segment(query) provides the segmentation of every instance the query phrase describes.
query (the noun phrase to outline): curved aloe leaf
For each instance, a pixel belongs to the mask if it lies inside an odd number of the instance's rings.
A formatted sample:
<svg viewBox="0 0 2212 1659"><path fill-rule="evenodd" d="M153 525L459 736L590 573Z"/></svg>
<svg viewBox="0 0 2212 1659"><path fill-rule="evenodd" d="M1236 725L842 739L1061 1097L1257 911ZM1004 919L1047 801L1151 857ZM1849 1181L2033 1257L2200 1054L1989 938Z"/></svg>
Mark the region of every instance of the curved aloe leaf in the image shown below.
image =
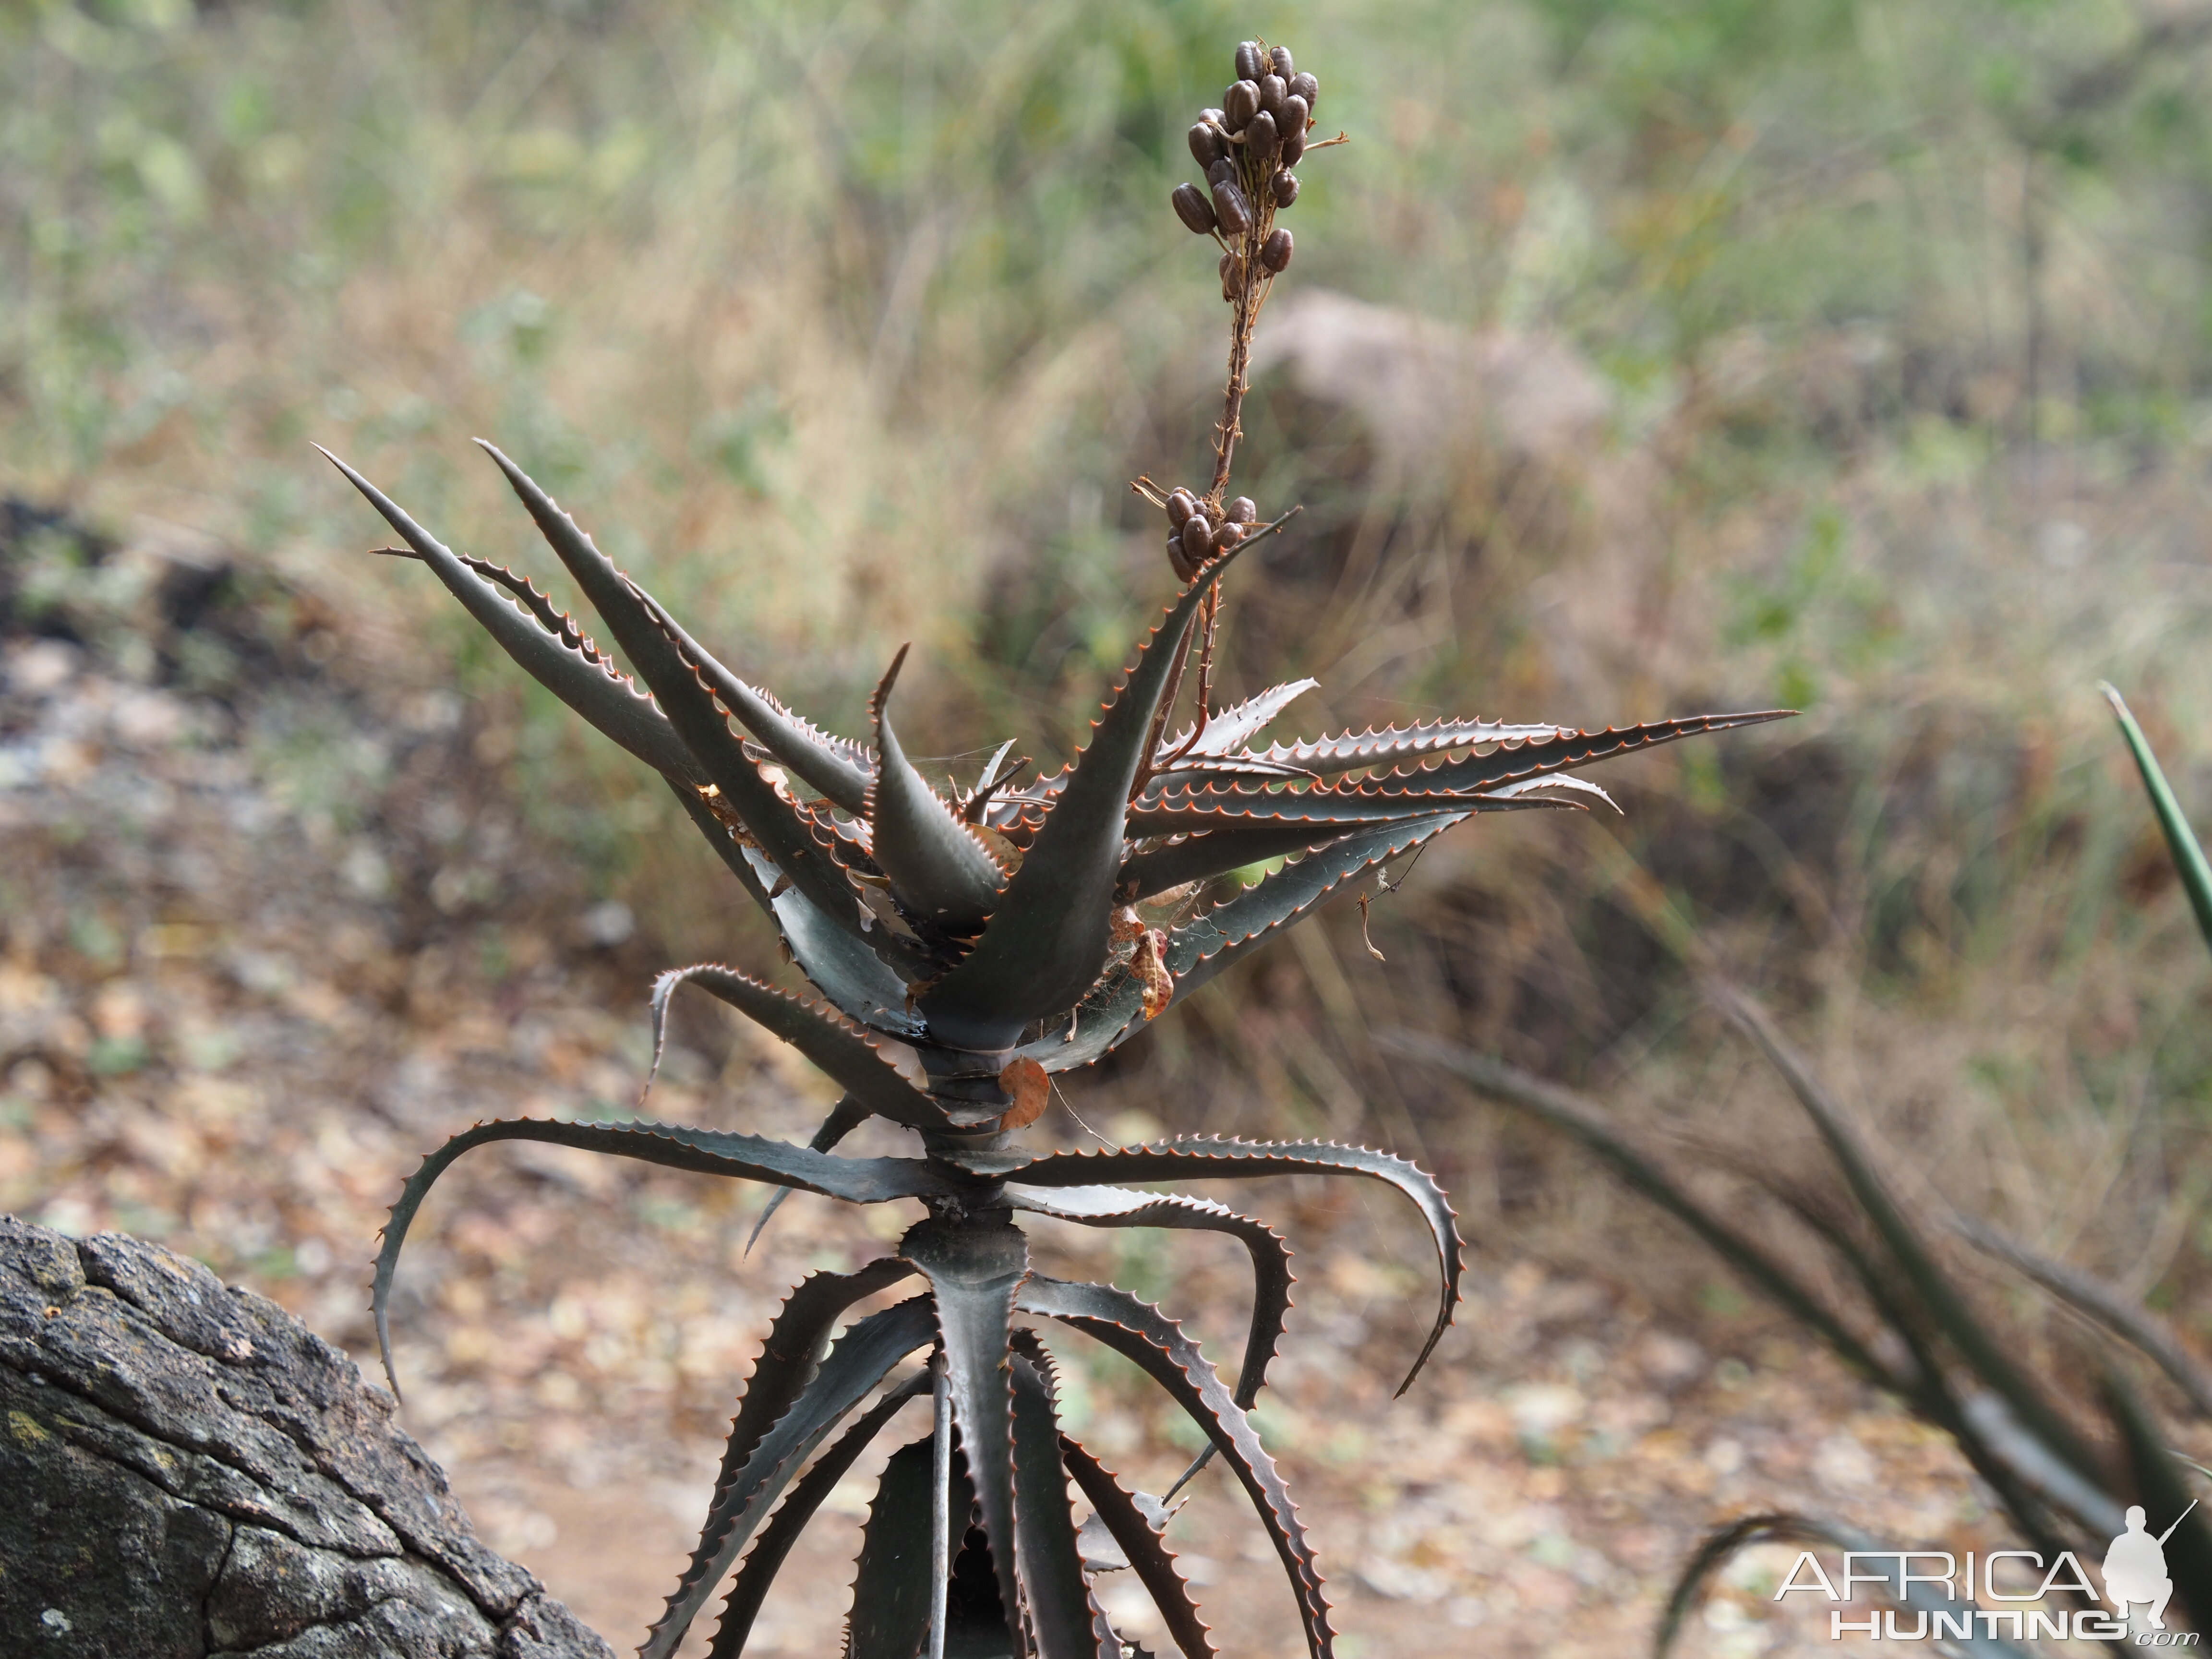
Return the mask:
<svg viewBox="0 0 2212 1659"><path fill-rule="evenodd" d="M1115 1187L1033 1188L1011 1183L1004 1190L1014 1207L1090 1226L1109 1228L1141 1227L1212 1231L1235 1237L1246 1246L1253 1264L1255 1288L1249 1330L1234 1398L1249 1410L1264 1386L1266 1371L1285 1328L1295 1277L1290 1270L1291 1252L1285 1240L1265 1223L1236 1212L1218 1203L1185 1195L1143 1193Z"/></svg>
<svg viewBox="0 0 2212 1659"><path fill-rule="evenodd" d="M1508 724L1475 720L1447 719L1403 727L1370 728L1359 733L1343 733L1305 742L1274 744L1254 757L1326 776L1353 769L1385 765L1468 747L1493 744L1538 741L1556 736L1566 729L1553 725Z"/></svg>
<svg viewBox="0 0 2212 1659"><path fill-rule="evenodd" d="M715 1583L727 1571L801 1463L904 1358L932 1340L935 1324L930 1297L921 1295L855 1322L833 1345L809 1388L766 1432L711 1508L705 1532L720 1540L705 1559L695 1558L641 1650L641 1659L671 1659Z"/></svg>
<svg viewBox="0 0 2212 1659"><path fill-rule="evenodd" d="M1120 891L1139 898L1285 855L1328 846L1346 837L1347 824L1356 830L1376 820L1392 824L1433 816L1440 805L1449 805L1462 812L1570 807L1577 803L1530 795L1498 799L1489 797L1437 797L1424 795L1397 802L1369 802L1341 813L1294 817L1230 816L1212 812L1193 815L1188 838L1133 856L1122 865ZM1539 780L1547 784L1573 783L1574 780Z"/></svg>
<svg viewBox="0 0 2212 1659"><path fill-rule="evenodd" d="M671 641L739 722L774 757L818 793L848 811L859 812L874 771L872 761L860 746L828 734L788 710L773 696L739 678L699 644L652 596L633 582L631 589Z"/></svg>
<svg viewBox="0 0 2212 1659"><path fill-rule="evenodd" d="M1178 790L1131 809L1127 827L1130 837L1182 835L1200 836L1265 826L1280 826L1304 833L1309 843L1369 825L1395 823L1442 812L1498 810L1498 802L1483 795L1434 789L1387 789L1363 785L1356 790L1324 787L1290 790L1230 787ZM1506 804L1527 804L1527 797L1508 796Z"/></svg>
<svg viewBox="0 0 2212 1659"><path fill-rule="evenodd" d="M1393 773L1358 785L1362 791L1389 787L1462 792L1489 789L1494 786L1577 768L1620 755L1695 736L1753 726L1795 716L1795 710L1770 710L1673 718L1596 732L1558 730L1553 737L1503 744L1494 752Z"/></svg>
<svg viewBox="0 0 2212 1659"><path fill-rule="evenodd" d="M971 830L906 758L889 718L888 701L908 651L902 646L875 691L870 708L878 750L875 774L866 800L866 814L872 833L871 853L908 908L957 933L974 931L998 904L1006 874Z"/></svg>
<svg viewBox="0 0 2212 1659"><path fill-rule="evenodd" d="M1929 1320L1986 1387L2002 1398L2013 1415L2046 1448L2081 1477L2094 1485L2101 1473L2097 1458L1967 1304L1964 1297L1928 1250L1880 1177L1846 1115L1759 1007L1737 988L1716 981L1706 987L1717 1008L1759 1048L1799 1101L1839 1166L1857 1202L1923 1306Z"/></svg>
<svg viewBox="0 0 2212 1659"><path fill-rule="evenodd" d="M1022 1288L1016 1303L1021 1311L1056 1318L1135 1361L1179 1403L1218 1447L1245 1486L1291 1579L1312 1659L1329 1659L1334 1638L1318 1567L1287 1491L1243 1411L1224 1388L1196 1345L1154 1307L1110 1286L1073 1284L1034 1274Z"/></svg>
<svg viewBox="0 0 2212 1659"><path fill-rule="evenodd" d="M1521 1109L1572 1135L1610 1164L1629 1185L1674 1215L1741 1274L1809 1329L1867 1378L1905 1395L1913 1393L1911 1380L1881 1361L1772 1253L1717 1217L1672 1180L1657 1158L1622 1133L1595 1103L1505 1063L1417 1033L1392 1030L1377 1035L1381 1046L1456 1076L1483 1092Z"/></svg>
<svg viewBox="0 0 2212 1659"><path fill-rule="evenodd" d="M1121 1644L1091 1594L1085 1577L1060 1449L1060 1433L1054 1393L1047 1370L1023 1352L1008 1357L1012 1399L1012 1446L1015 1554L1037 1659L1121 1659Z"/></svg>
<svg viewBox="0 0 2212 1659"><path fill-rule="evenodd" d="M1463 808L1340 840L1282 870L1171 933L1166 964L1176 979L1176 1000L1187 996L1302 915L1348 879L1413 849L1462 821L1469 813Z"/></svg>
<svg viewBox="0 0 2212 1659"><path fill-rule="evenodd" d="M2146 738L2118 690L2102 682L2100 687L2111 704L2136 765L2199 927L2209 945L2212 947L2212 869Z"/></svg>
<svg viewBox="0 0 2212 1659"><path fill-rule="evenodd" d="M805 833L793 811L761 775L729 726L727 716L701 684L696 671L666 635L639 591L546 493L495 446L477 441L500 468L544 537L606 625L634 669L652 690L675 732L751 837L773 862L833 922L858 926L852 890L842 873Z"/></svg>
<svg viewBox="0 0 2212 1659"><path fill-rule="evenodd" d="M932 1522L934 1436L927 1436L894 1452L880 1477L864 1531L848 1620L844 1659L918 1659L928 1638L933 1595ZM953 1473L953 1512L964 1516L973 1507L974 1493L957 1458Z"/></svg>
<svg viewBox="0 0 2212 1659"><path fill-rule="evenodd" d="M828 1152L874 1114L848 1094L842 1097L807 1144L811 1151ZM748 1257L771 1218L790 1194L791 1188L781 1188L772 1194L746 1240L744 1253Z"/></svg>
<svg viewBox="0 0 2212 1659"><path fill-rule="evenodd" d="M2201 1367L2160 1320L2124 1291L2069 1265L2036 1252L1977 1220L1964 1218L1954 1224L1960 1235L1978 1249L2006 1262L2078 1312L2105 1327L2152 1359L2201 1415L2212 1420L2212 1375Z"/></svg>
<svg viewBox="0 0 2212 1659"><path fill-rule="evenodd" d="M899 971L921 972L920 963L886 928L872 927L866 937L826 919L803 891L781 883L775 866L714 816L696 791L671 780L672 788L688 817L757 905L773 920L793 959L823 994L848 1016L872 1028L902 1036L921 1036L923 1022L905 1010L907 990ZM848 907L857 917L860 902L855 897Z"/></svg>
<svg viewBox="0 0 2212 1659"><path fill-rule="evenodd" d="M653 1124L599 1125L525 1119L482 1122L451 1138L408 1178L389 1215L374 1273L373 1308L382 1363L397 1394L388 1327L388 1298L394 1272L411 1222L434 1182L459 1156L476 1146L500 1140L528 1140L603 1152L681 1170L753 1180L865 1205L924 1195L952 1195L961 1190L949 1170L923 1159L837 1158L763 1137Z"/></svg>
<svg viewBox="0 0 2212 1659"><path fill-rule="evenodd" d="M804 1529L840 1481L887 1424L907 1402L928 1392L930 1382L927 1372L888 1392L815 1461L792 1489L747 1555L726 1599L708 1659L738 1659L773 1581ZM922 1563L926 1599L927 1560Z"/></svg>
<svg viewBox="0 0 2212 1659"><path fill-rule="evenodd" d="M664 1039L667 1001L679 986L693 983L738 1010L798 1051L871 1111L910 1127L937 1127L946 1122L987 1121L995 1114L951 1111L914 1085L923 1078L920 1060L910 1048L854 1024L825 1006L799 1000L720 964L699 964L665 972L655 980L652 998L653 1062L656 1068Z"/></svg>
<svg viewBox="0 0 2212 1659"><path fill-rule="evenodd" d="M701 778L701 768L654 702L615 667L562 636L562 630L540 613L532 614L424 530L353 467L328 451L316 447L378 512L488 633L526 672L613 742L672 779Z"/></svg>
<svg viewBox="0 0 2212 1659"><path fill-rule="evenodd" d="M1008 1342L1015 1293L1028 1271L1027 1240L1011 1223L954 1224L933 1217L908 1230L900 1254L921 1269L932 1283L955 1415L1005 1607L1011 1612L1021 1607L1014 1544Z"/></svg>
<svg viewBox="0 0 2212 1659"><path fill-rule="evenodd" d="M1146 1589L1186 1659L1216 1659L1216 1650L1173 1557L1130 1495L1087 1449L1064 1435L1060 1443L1065 1465Z"/></svg>
<svg viewBox="0 0 2212 1659"><path fill-rule="evenodd" d="M1212 1137L1178 1137L1162 1142L1100 1152L1068 1152L1051 1155L1010 1169L1008 1176L1027 1188L1092 1187L1103 1176L1125 1181L1182 1181L1194 1179L1250 1179L1285 1174L1346 1175L1377 1180L1395 1188L1413 1201L1431 1229L1441 1281L1440 1306L1431 1330L1398 1391L1401 1395L1418 1376L1449 1323L1460 1294L1462 1243L1456 1229L1455 1216L1441 1187L1415 1164L1387 1153L1329 1142L1254 1142Z"/></svg>
<svg viewBox="0 0 2212 1659"><path fill-rule="evenodd" d="M1208 715L1195 742L1192 742L1189 728L1161 742L1156 750L1154 765L1164 766L1190 744L1186 760L1222 758L1237 750L1279 715L1284 708L1307 691L1319 688L1320 681L1310 678L1273 686L1254 696ZM1238 754L1237 758L1253 758L1247 754Z"/></svg>
<svg viewBox="0 0 2212 1659"><path fill-rule="evenodd" d="M787 1297L763 1339L761 1353L742 1390L712 1491L708 1524L694 1550L681 1582L687 1583L705 1570L723 1540L714 1521L747 1462L772 1427L800 1400L818 1372L837 1321L855 1304L914 1273L912 1265L895 1257L881 1258L849 1274L822 1270L809 1275Z"/></svg>
<svg viewBox="0 0 2212 1659"><path fill-rule="evenodd" d="M1200 605L1247 542L1207 567L1179 597L1145 646L1121 693L1106 710L970 954L922 996L920 1006L934 1034L947 1045L988 1052L1008 1048L1028 1024L1069 1010L1091 988L1108 957L1109 902L1118 874L1127 799L1170 669L1183 650Z"/></svg>

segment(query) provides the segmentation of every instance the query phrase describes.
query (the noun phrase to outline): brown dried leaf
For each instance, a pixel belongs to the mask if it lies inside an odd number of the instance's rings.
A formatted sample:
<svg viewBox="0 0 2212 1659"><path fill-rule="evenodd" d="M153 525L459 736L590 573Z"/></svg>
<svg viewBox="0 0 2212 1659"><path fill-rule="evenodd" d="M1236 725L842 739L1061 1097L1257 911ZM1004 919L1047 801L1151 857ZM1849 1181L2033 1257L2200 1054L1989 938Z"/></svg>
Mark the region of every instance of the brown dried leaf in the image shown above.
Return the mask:
<svg viewBox="0 0 2212 1659"><path fill-rule="evenodd" d="M1000 1073L998 1082L1014 1102L1000 1120L1000 1128L1010 1130L1028 1127L1040 1118L1049 1098L1050 1079L1041 1065L1034 1060L1018 1055Z"/></svg>

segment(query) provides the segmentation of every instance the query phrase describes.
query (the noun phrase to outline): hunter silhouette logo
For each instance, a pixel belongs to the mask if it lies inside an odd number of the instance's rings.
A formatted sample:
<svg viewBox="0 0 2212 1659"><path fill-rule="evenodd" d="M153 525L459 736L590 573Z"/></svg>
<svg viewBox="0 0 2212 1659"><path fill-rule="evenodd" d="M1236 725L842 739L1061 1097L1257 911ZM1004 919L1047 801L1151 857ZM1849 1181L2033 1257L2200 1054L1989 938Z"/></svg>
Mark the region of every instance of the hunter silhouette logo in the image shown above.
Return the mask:
<svg viewBox="0 0 2212 1659"><path fill-rule="evenodd" d="M2145 1509L2131 1505L2125 1513L2126 1531L2113 1540L2101 1567L2106 1594L2119 1618L2128 1619L2132 1604L2148 1604L2149 1623L2154 1630L2165 1630L2163 1614L2173 1591L2164 1556L2164 1544L2197 1504L2193 1501L2165 1532L2154 1537L2148 1533Z"/></svg>

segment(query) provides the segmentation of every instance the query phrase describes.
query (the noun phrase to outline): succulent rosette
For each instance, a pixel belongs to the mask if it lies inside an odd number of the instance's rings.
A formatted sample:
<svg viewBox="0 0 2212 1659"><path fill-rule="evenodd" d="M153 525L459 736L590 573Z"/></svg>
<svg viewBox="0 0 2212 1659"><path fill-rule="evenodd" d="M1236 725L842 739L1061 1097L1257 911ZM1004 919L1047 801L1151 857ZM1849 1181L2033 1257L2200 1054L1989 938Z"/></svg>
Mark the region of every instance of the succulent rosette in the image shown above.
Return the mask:
<svg viewBox="0 0 2212 1659"><path fill-rule="evenodd" d="M1041 1115L1054 1074L1088 1066L1358 876L1485 812L1582 806L1605 795L1573 773L1614 755L1778 717L1774 712L1690 716L1593 731L1472 719L1262 742L1311 679L1295 679L1224 708L1208 708L1211 636L1222 581L1265 533L1249 501L1221 501L1236 423L1231 403L1212 491L1144 492L1166 509L1179 588L1103 708L1085 749L1059 771L1034 775L1006 744L966 788L927 776L903 751L891 712L902 651L876 690L865 734L831 735L722 663L503 453L484 445L605 631L605 647L520 574L449 549L358 472L332 459L418 559L526 672L664 781L808 982L796 996L725 965L699 964L662 975L651 996L656 1057L672 992L696 985L791 1043L844 1091L810 1145L652 1122L486 1121L451 1139L406 1182L377 1261L374 1307L388 1369L387 1297L404 1235L433 1182L462 1152L490 1140L542 1140L864 1204L918 1199L928 1211L892 1254L852 1273L816 1273L791 1292L742 1394L700 1543L641 1652L665 1659L733 1567L714 1654L737 1655L788 1547L842 1476L909 1399L934 1401L932 1432L892 1455L866 1526L848 1632L851 1659L951 1654L1122 1659L1126 1650L1091 1589L1100 1572L1131 1570L1188 1659L1215 1652L1164 1540L1161 1500L1127 1490L1065 1430L1043 1329L1074 1330L1132 1358L1186 1409L1250 1496L1285 1570L1311 1654L1331 1652L1330 1609L1304 1527L1249 1419L1290 1310L1289 1248L1270 1226L1213 1202L1126 1185L1316 1173L1382 1182L1413 1202L1430 1230L1440 1280L1436 1315L1407 1384L1434 1350L1458 1300L1462 1243L1443 1190L1412 1162L1357 1146L1182 1136L1098 1152L1030 1152L1012 1138ZM1226 1232L1248 1246L1256 1283L1249 1333L1233 1388L1164 1314L1112 1285L1061 1282L1034 1271L1018 1218L1030 1212L1092 1225ZM1273 212L1291 202L1318 83L1255 41L1238 49L1238 82L1192 133L1193 154L1224 162L1202 225L1181 191L1176 210L1194 228L1234 232L1227 256L1261 284L1289 262ZM833 1149L870 1115L917 1131L917 1157L850 1158ZM1190 662L1199 663L1195 713L1177 730L1170 716ZM858 1304L910 1280L917 1293L854 1319ZM1078 1534L1070 1482L1098 1523Z"/></svg>

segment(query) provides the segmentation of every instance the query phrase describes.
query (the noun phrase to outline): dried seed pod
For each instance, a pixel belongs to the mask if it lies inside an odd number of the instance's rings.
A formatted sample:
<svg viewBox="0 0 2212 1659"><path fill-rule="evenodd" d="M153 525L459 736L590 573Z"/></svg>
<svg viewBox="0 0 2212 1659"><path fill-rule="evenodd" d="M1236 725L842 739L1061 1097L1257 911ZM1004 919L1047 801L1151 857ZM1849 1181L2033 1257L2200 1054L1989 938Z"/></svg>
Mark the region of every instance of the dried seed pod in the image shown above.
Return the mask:
<svg viewBox="0 0 2212 1659"><path fill-rule="evenodd" d="M1253 40L1239 43L1235 54L1236 72L1240 79L1256 80L1267 67L1258 43Z"/></svg>
<svg viewBox="0 0 2212 1659"><path fill-rule="evenodd" d="M1294 118L1291 108L1286 108L1282 118L1285 125L1281 126L1279 162L1284 167L1292 166L1301 160L1305 148L1307 123L1302 117ZM1285 101L1294 108L1303 101L1293 99Z"/></svg>
<svg viewBox="0 0 2212 1659"><path fill-rule="evenodd" d="M1232 132L1243 131L1260 108L1258 85L1254 81L1240 79L1225 90L1224 107L1227 128Z"/></svg>
<svg viewBox="0 0 2212 1659"><path fill-rule="evenodd" d="M1239 496L1230 502L1226 509L1227 519L1231 522L1249 526L1256 522L1257 514L1256 504L1250 497Z"/></svg>
<svg viewBox="0 0 2212 1659"><path fill-rule="evenodd" d="M1280 76L1270 74L1261 76L1258 81L1261 108L1271 113L1279 113L1289 88Z"/></svg>
<svg viewBox="0 0 2212 1659"><path fill-rule="evenodd" d="M1284 169L1274 173L1270 182L1270 186L1277 209L1285 209L1294 204L1299 191L1299 181L1294 173Z"/></svg>
<svg viewBox="0 0 2212 1659"><path fill-rule="evenodd" d="M1317 104L1319 90L1318 78L1310 72L1301 72L1287 78L1291 92L1304 99L1310 112Z"/></svg>
<svg viewBox="0 0 2212 1659"><path fill-rule="evenodd" d="M1227 153L1223 134L1201 121L1188 129L1188 142L1191 155L1201 169L1207 167Z"/></svg>
<svg viewBox="0 0 2212 1659"><path fill-rule="evenodd" d="M1185 551L1181 535L1177 533L1168 536L1166 545L1171 565L1179 580L1187 582L1196 574L1197 566Z"/></svg>
<svg viewBox="0 0 2212 1659"><path fill-rule="evenodd" d="M1285 98L1283 108L1276 112L1278 127L1284 137L1285 149L1289 148L1293 133L1297 136L1301 149L1305 133L1311 124L1310 106L1302 95L1294 93Z"/></svg>
<svg viewBox="0 0 2212 1659"><path fill-rule="evenodd" d="M1182 548L1187 556L1195 563L1202 563L1212 556L1212 527L1203 513L1196 513L1186 521L1180 532Z"/></svg>
<svg viewBox="0 0 2212 1659"><path fill-rule="evenodd" d="M1199 117L1200 122L1225 131L1226 128L1225 112L1220 108L1210 106L1200 111Z"/></svg>
<svg viewBox="0 0 2212 1659"><path fill-rule="evenodd" d="M1280 136L1273 116L1264 109L1255 114L1245 130L1249 151L1263 167L1272 166L1281 149Z"/></svg>
<svg viewBox="0 0 2212 1659"><path fill-rule="evenodd" d="M1247 532L1245 526L1236 522L1225 522L1213 532L1212 544L1214 554L1218 556L1236 546L1244 537Z"/></svg>
<svg viewBox="0 0 2212 1659"><path fill-rule="evenodd" d="M1213 230L1215 224L1214 211L1206 195L1192 184L1187 182L1180 185L1171 193L1171 203L1179 218L1194 233L1205 235Z"/></svg>
<svg viewBox="0 0 2212 1659"><path fill-rule="evenodd" d="M1241 188L1235 182L1215 182L1212 191L1212 204L1221 228L1231 235L1242 235L1251 225L1253 218L1251 206Z"/></svg>
<svg viewBox="0 0 2212 1659"><path fill-rule="evenodd" d="M1291 52L1286 47L1279 46L1272 49L1269 57L1269 66L1274 73L1287 82L1294 77L1294 64Z"/></svg>
<svg viewBox="0 0 2212 1659"><path fill-rule="evenodd" d="M1237 162L1233 156L1224 156L1208 166L1207 175L1209 185L1240 185L1240 178Z"/></svg>
<svg viewBox="0 0 2212 1659"><path fill-rule="evenodd" d="M1293 237L1289 228L1278 227L1267 237L1262 245L1260 255L1262 264L1271 272L1283 271L1291 261L1294 249Z"/></svg>
<svg viewBox="0 0 2212 1659"><path fill-rule="evenodd" d="M1171 527L1178 532L1196 508L1196 500L1188 489L1178 488L1170 493L1166 501L1165 508Z"/></svg>

